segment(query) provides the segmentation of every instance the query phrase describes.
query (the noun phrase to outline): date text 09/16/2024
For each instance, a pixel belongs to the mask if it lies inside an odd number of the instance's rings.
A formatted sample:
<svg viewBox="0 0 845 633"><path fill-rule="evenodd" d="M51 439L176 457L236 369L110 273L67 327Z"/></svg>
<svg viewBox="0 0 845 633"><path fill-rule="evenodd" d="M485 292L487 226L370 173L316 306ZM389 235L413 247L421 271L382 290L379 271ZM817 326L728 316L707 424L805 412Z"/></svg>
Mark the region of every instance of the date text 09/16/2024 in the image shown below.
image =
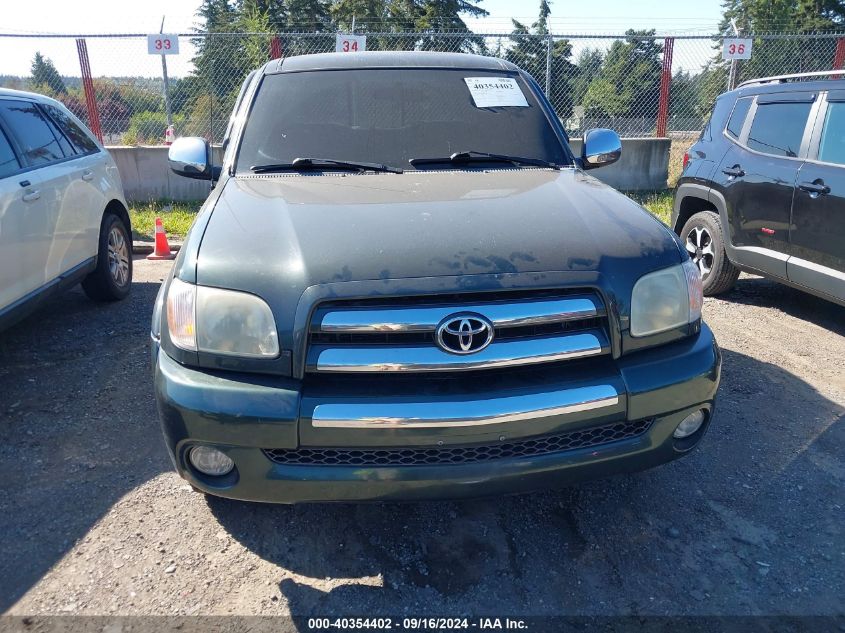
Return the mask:
<svg viewBox="0 0 845 633"><path fill-rule="evenodd" d="M374 630L383 631L394 630L398 631L461 630L524 630L529 629L527 623L521 619L490 617L485 617L474 619L462 617L451 618L447 617L405 617L400 620L387 617L318 618L308 618L307 625L308 630L316 631L323 630Z"/></svg>

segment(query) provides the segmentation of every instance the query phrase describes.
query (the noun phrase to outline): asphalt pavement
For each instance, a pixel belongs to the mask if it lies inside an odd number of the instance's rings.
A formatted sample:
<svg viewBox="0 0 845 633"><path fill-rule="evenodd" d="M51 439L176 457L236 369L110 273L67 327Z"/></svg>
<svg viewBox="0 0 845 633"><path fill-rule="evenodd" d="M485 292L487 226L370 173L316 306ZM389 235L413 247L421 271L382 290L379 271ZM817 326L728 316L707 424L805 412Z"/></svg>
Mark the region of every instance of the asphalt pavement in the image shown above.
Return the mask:
<svg viewBox="0 0 845 633"><path fill-rule="evenodd" d="M208 498L196 493L174 473L162 441L154 404L148 357L149 317L156 292L171 263L137 259L132 295L125 302L105 305L90 302L75 288L0 335L0 481L0 609L7 614L329 614L656 615L664 614L779 615L842 614L845 589L845 309L762 279L744 276L724 299L707 299L704 312L724 351L724 369L715 421L701 446L688 457L649 471L560 490L474 501L399 504L272 506Z"/></svg>

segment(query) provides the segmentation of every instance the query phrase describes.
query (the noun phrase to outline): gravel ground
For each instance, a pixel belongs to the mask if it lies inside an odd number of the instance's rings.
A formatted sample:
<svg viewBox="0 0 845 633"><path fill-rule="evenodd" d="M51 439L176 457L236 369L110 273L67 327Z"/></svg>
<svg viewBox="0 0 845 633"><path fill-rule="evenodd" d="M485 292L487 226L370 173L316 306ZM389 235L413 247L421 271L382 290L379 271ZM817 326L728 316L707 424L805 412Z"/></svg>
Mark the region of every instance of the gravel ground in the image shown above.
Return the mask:
<svg viewBox="0 0 845 633"><path fill-rule="evenodd" d="M704 311L724 350L724 373L716 419L702 446L686 458L641 474L608 479L559 491L485 500L394 505L268 506L207 498L195 493L173 473L161 439L152 396L147 351L150 305L170 262L137 261L132 298L116 305L93 305L75 288L0 336L0 559L0 607L9 614L445 614L795 614L842 614L845 591L845 460L845 309L761 279L745 277L725 300L708 300Z"/></svg>

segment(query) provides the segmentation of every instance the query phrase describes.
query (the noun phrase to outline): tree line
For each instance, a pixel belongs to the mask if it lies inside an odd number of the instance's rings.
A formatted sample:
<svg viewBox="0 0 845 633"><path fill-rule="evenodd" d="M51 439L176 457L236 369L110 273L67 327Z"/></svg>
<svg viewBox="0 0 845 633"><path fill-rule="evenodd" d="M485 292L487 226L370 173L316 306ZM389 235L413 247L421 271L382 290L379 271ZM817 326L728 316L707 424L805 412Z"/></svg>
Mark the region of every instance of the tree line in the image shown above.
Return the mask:
<svg viewBox="0 0 845 633"><path fill-rule="evenodd" d="M277 36L284 56L333 51L335 33L352 31L368 35L368 50L429 50L466 52L503 57L529 72L543 88L550 78L548 95L557 113L574 128L602 125L621 127L620 132L652 133L657 113L664 41L651 30L630 30L606 47L582 47L574 56L572 41L549 37L550 1L540 0L536 21L528 25L514 20L510 34L493 42L471 31L463 19L487 15L480 0L203 0L197 13L198 22L192 74L171 81L169 94L178 135L196 134L219 139L246 73L271 59L270 39ZM787 31L802 34L842 30L845 20L845 0L725 0L719 33L731 37L735 25L739 32L760 35ZM135 78L125 80L95 79L103 133L129 143L160 142L164 135L165 122L160 80ZM700 69L679 70L672 76L670 114L683 129L699 129L708 115L716 96L727 89L728 65L721 60L721 45L714 41L711 57ZM739 64L739 79L831 68L834 40L806 37L783 39L755 39L752 59ZM85 120L85 99L78 81L61 77L50 60L36 52L28 87L60 98L79 116Z"/></svg>

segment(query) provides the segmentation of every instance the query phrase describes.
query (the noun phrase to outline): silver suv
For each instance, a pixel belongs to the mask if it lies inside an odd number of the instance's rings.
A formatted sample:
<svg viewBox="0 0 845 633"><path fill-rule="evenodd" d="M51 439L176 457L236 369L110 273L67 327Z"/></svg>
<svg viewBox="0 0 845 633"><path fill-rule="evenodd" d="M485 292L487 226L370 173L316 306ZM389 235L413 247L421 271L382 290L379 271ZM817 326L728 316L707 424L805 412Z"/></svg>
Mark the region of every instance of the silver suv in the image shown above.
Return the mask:
<svg viewBox="0 0 845 633"><path fill-rule="evenodd" d="M42 300L55 292L80 282L89 298L105 301L123 299L130 291L132 271L130 221L117 168L112 158L82 123L59 102L41 95L0 88L0 328L7 326L33 310Z"/></svg>

